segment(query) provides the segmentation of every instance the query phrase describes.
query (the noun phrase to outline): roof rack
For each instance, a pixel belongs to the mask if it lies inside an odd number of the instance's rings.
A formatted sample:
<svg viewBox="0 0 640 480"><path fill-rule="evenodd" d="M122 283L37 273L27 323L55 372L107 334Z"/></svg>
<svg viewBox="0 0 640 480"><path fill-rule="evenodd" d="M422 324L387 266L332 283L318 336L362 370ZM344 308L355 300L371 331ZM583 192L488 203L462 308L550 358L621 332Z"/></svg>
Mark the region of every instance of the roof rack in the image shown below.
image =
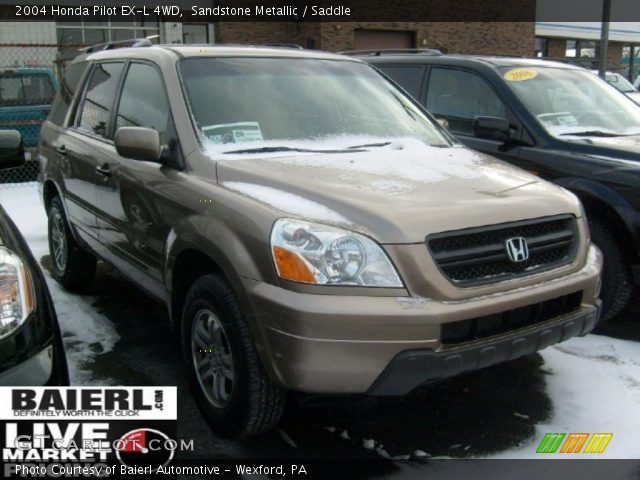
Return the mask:
<svg viewBox="0 0 640 480"><path fill-rule="evenodd" d="M300 49L304 50L303 49L305 48L301 46L296 44L288 44L284 43L286 44L268 44L262 45L260 46L275 48L283 48Z"/></svg>
<svg viewBox="0 0 640 480"><path fill-rule="evenodd" d="M110 42L98 44L87 47L80 49L81 52L86 53L90 53L99 51L110 50L119 48L132 47L146 47L154 45L148 38L142 38L140 39L130 39Z"/></svg>
<svg viewBox="0 0 640 480"><path fill-rule="evenodd" d="M346 55L360 55L379 56L387 54L392 54L407 53L412 54L431 55L435 56L442 55L442 51L435 49L376 49L372 50L354 50L338 52L338 53Z"/></svg>

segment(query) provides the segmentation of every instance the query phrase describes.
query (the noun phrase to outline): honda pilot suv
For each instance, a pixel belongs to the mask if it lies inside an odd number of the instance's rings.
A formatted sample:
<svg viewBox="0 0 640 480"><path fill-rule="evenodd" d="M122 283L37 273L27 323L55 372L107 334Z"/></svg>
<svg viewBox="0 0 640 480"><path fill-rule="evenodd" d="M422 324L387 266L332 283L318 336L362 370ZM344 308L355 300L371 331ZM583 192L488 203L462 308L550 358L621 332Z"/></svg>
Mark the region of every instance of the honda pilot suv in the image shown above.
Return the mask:
<svg viewBox="0 0 640 480"><path fill-rule="evenodd" d="M48 216L53 276L68 289L80 288L93 278L97 258L110 263L142 290L166 304L175 333L180 336L198 404L212 427L223 435L254 435L274 427L283 412L286 390L315 394L405 395L422 384L525 355L592 330L599 318L598 294L601 253L592 245L582 207L575 195L505 163L461 146L415 102L366 63L344 56L286 48L207 46L153 46L89 52L71 64L41 137L42 193Z"/></svg>

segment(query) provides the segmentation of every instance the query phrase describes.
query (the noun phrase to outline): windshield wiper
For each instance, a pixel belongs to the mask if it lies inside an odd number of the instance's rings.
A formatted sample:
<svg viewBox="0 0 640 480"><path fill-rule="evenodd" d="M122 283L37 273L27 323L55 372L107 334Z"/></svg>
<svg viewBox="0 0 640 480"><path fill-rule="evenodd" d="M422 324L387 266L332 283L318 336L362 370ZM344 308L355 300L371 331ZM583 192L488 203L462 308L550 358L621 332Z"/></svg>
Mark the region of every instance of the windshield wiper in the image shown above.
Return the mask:
<svg viewBox="0 0 640 480"><path fill-rule="evenodd" d="M386 142L374 143L358 145L347 147L351 150L355 149L368 148L378 147L382 147L392 144L391 140Z"/></svg>
<svg viewBox="0 0 640 480"><path fill-rule="evenodd" d="M559 135L566 136L584 136L605 137L616 137L627 136L626 134L622 134L610 132L607 132L599 130L589 130L585 131L573 132L563 133Z"/></svg>
<svg viewBox="0 0 640 480"><path fill-rule="evenodd" d="M245 149L234 150L228 151L223 152L223 154L238 154L261 153L293 152L310 153L342 153L354 150L341 150L337 149L333 150L315 149L296 148L292 147L282 146L273 146L271 147L261 147Z"/></svg>

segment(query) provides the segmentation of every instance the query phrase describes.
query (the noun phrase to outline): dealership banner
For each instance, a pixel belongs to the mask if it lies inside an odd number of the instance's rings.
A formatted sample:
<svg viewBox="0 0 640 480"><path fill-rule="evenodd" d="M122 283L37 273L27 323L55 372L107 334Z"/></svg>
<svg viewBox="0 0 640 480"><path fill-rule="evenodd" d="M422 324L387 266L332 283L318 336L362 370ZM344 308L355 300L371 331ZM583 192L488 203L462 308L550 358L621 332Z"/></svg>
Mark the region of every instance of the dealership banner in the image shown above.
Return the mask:
<svg viewBox="0 0 640 480"><path fill-rule="evenodd" d="M161 473L172 466L178 446L176 439L177 415L177 394L175 387L0 387L0 433L2 453L1 476L5 478L31 477L106 477L127 474L152 474Z"/></svg>

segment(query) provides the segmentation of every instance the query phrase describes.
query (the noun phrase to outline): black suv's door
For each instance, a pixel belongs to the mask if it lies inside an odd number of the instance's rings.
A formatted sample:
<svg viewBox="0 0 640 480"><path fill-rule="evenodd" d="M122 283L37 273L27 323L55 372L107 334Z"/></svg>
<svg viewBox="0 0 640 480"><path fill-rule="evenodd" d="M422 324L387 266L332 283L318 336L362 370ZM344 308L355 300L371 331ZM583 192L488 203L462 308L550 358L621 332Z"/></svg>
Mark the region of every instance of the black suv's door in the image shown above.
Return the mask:
<svg viewBox="0 0 640 480"><path fill-rule="evenodd" d="M473 130L473 119L479 116L499 117L508 119L514 130L513 135L518 137L523 134L522 129L518 121L503 101L486 80L478 73L460 68L451 67L431 66L428 78L425 107L437 118L446 120L450 131L466 145L471 148L488 153L499 158L508 159L517 158L520 150L516 145L505 149L503 141L475 137Z"/></svg>

